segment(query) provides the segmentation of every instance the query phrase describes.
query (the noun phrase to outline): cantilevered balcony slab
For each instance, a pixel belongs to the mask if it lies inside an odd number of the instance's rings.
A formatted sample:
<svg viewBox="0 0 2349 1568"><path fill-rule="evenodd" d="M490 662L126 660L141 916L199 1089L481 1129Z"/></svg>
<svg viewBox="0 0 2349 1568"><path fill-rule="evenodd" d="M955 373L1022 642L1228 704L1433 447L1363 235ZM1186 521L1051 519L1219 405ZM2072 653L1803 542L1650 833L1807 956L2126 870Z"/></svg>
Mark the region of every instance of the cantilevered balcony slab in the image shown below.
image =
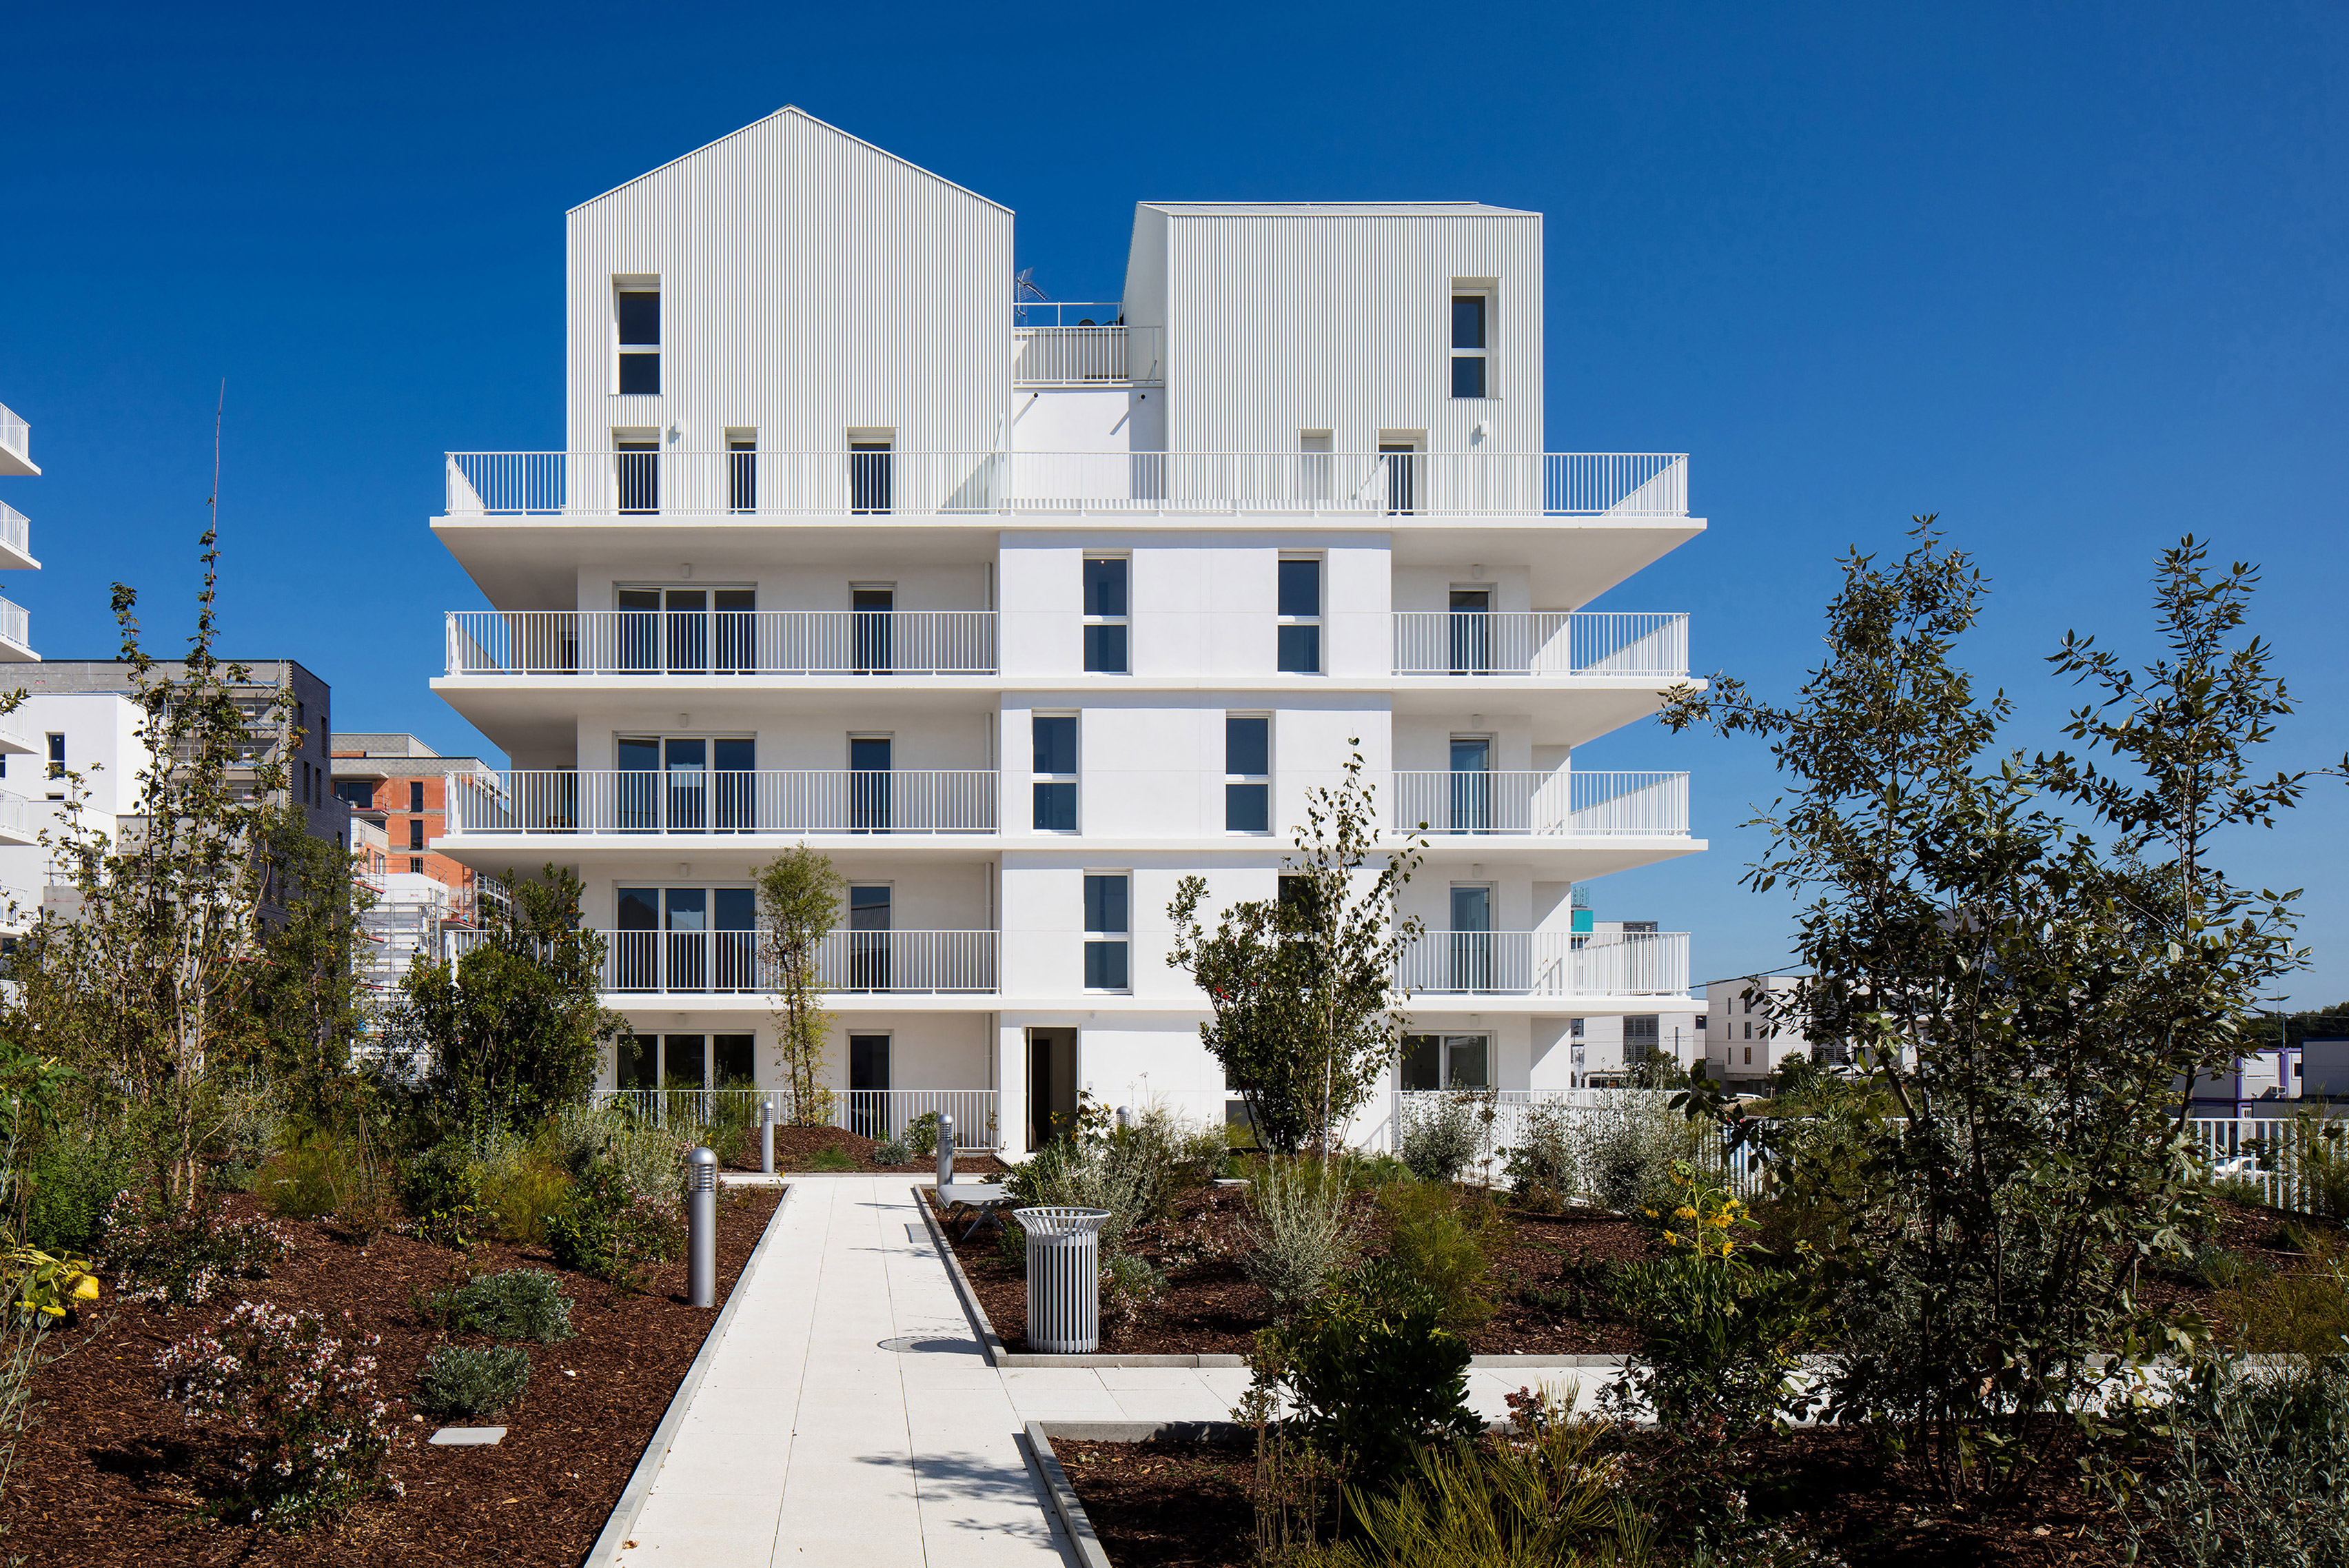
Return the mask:
<svg viewBox="0 0 2349 1568"><path fill-rule="evenodd" d="M4 503L0 503L0 570L38 570L41 564L29 552L29 523L24 515Z"/></svg>
<svg viewBox="0 0 2349 1568"><path fill-rule="evenodd" d="M29 430L26 421L4 406L0 406L0 477L38 476L42 471L31 459L29 454Z"/></svg>
<svg viewBox="0 0 2349 1568"><path fill-rule="evenodd" d="M18 663L39 662L39 655L32 649L29 627L29 614L25 609L4 599L0 599L0 663Z"/></svg>

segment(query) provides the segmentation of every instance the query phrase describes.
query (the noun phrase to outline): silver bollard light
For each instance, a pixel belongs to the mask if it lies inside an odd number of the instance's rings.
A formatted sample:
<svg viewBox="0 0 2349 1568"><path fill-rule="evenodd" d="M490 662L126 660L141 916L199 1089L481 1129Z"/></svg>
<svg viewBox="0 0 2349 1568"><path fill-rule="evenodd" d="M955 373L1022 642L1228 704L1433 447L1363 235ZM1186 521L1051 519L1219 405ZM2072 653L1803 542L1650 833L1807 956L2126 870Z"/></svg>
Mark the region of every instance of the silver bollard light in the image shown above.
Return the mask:
<svg viewBox="0 0 2349 1568"><path fill-rule="evenodd" d="M1130 1130L1132 1124L1130 1108L1121 1105L1116 1110L1116 1127L1121 1133Z"/></svg>
<svg viewBox="0 0 2349 1568"><path fill-rule="evenodd" d="M776 1111L774 1096L763 1096L761 1102L761 1174L769 1176L774 1175L774 1129Z"/></svg>
<svg viewBox="0 0 2349 1568"><path fill-rule="evenodd" d="M697 1147L688 1155L688 1305L696 1308L708 1308L715 1305L718 1157L708 1147Z"/></svg>
<svg viewBox="0 0 2349 1568"><path fill-rule="evenodd" d="M950 1114L940 1113L936 1124L937 1142L936 1170L936 1186L942 1191L953 1182L956 1140L954 1120Z"/></svg>

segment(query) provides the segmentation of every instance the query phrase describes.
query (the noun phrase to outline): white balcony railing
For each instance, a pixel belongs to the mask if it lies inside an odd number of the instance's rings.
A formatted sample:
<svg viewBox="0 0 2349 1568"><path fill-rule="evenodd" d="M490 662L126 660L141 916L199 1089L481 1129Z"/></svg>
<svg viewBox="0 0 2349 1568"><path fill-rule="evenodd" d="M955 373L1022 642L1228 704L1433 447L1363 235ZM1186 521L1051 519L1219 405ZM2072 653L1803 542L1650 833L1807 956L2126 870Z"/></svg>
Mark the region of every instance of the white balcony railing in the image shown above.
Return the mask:
<svg viewBox="0 0 2349 1568"><path fill-rule="evenodd" d="M29 555L29 524L24 515L4 503L0 503L0 543L21 554Z"/></svg>
<svg viewBox="0 0 2349 1568"><path fill-rule="evenodd" d="M1011 512L1231 514L1269 512L1371 517L1434 514L1679 517L1687 515L1686 454L1628 454L1134 452L1131 453L709 452L649 450L572 453L451 453L446 458L446 515L620 515L757 518L815 513L876 516Z"/></svg>
<svg viewBox="0 0 2349 1568"><path fill-rule="evenodd" d="M0 843L22 846L37 842L40 833L56 820L59 808L48 802L36 803L11 793L0 791Z"/></svg>
<svg viewBox="0 0 2349 1568"><path fill-rule="evenodd" d="M449 675L790 675L794 676L992 674L996 668L996 617L993 612L732 611L564 611L556 612L454 612L446 617Z"/></svg>
<svg viewBox="0 0 2349 1568"><path fill-rule="evenodd" d="M1097 325L1014 328L1012 380L1016 386L1072 386L1160 379L1160 357L1155 346L1163 341L1162 330Z"/></svg>
<svg viewBox="0 0 2349 1568"><path fill-rule="evenodd" d="M984 1151L998 1148L997 1092L985 1089L929 1089L873 1090L823 1089L821 1103L810 1109L823 1123L880 1140L903 1136L924 1115L951 1116L957 1150ZM596 1090L593 1096L597 1106L616 1106L661 1125L690 1129L723 1119L756 1129L759 1100L772 1098L783 1122L799 1121L787 1089L668 1088Z"/></svg>
<svg viewBox="0 0 2349 1568"><path fill-rule="evenodd" d="M447 774L446 834L453 836L574 834L722 835L795 833L932 833L995 831L998 776L993 770L840 770L771 771L541 770Z"/></svg>
<svg viewBox="0 0 2349 1568"><path fill-rule="evenodd" d="M1640 933L1578 936L1564 932L1427 934L1408 946L1397 966L1396 984L1417 998L1443 995L1578 997L1684 995L1687 991L1689 935L1680 933Z"/></svg>
<svg viewBox="0 0 2349 1568"><path fill-rule="evenodd" d="M1388 821L1394 831L1423 830L1433 834L1682 835L1688 833L1687 774L1676 772L1400 771L1394 774Z"/></svg>
<svg viewBox="0 0 2349 1568"><path fill-rule="evenodd" d="M16 465L28 471L32 467L29 452L29 428L27 422L5 406L0 406L0 456L14 457L16 464L0 463L0 473L9 472Z"/></svg>
<svg viewBox="0 0 2349 1568"><path fill-rule="evenodd" d="M0 639L24 648L30 649L29 614L26 609L4 599L0 599Z"/></svg>
<svg viewBox="0 0 2349 1568"><path fill-rule="evenodd" d="M1486 675L1684 676L1687 671L1687 618L1683 614L1437 611L1394 614L1394 673L1398 675Z"/></svg>
<svg viewBox="0 0 2349 1568"><path fill-rule="evenodd" d="M827 934L816 949L817 973L826 987L842 994L987 994L997 989L998 932L990 930L932 931L841 931ZM599 933L605 946L598 985L607 993L761 994L771 989L771 974L761 953L761 933L754 930L696 931L606 930ZM481 932L449 932L444 952L451 961L485 939Z"/></svg>

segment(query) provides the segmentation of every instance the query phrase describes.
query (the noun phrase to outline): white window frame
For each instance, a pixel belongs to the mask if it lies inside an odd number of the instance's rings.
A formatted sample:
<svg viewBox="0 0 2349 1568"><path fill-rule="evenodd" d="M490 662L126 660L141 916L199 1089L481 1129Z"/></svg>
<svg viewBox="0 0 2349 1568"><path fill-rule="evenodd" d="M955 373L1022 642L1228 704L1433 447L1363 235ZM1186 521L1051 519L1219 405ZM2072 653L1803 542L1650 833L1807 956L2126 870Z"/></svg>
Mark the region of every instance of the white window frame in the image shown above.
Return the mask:
<svg viewBox="0 0 2349 1568"><path fill-rule="evenodd" d="M1262 838L1271 835L1277 824L1272 807L1273 797L1271 770L1274 739L1274 716L1270 711L1244 710L1225 712L1224 764L1225 831L1247 838ZM1266 727L1266 772L1258 775L1232 772L1228 725L1231 719L1261 719ZM1261 787L1264 792L1266 826L1261 830L1234 829L1229 826L1229 807L1230 789L1235 785Z"/></svg>
<svg viewBox="0 0 2349 1568"><path fill-rule="evenodd" d="M1330 570L1327 552L1315 551L1280 551L1277 557L1275 590L1276 668L1278 674L1323 677L1329 675L1330 662L1326 626L1330 592ZM1278 591L1278 562L1307 562L1317 563L1317 612L1310 615L1289 615L1279 612ZM1311 626L1316 630L1317 668L1312 672L1281 670L1278 648L1279 628Z"/></svg>
<svg viewBox="0 0 2349 1568"><path fill-rule="evenodd" d="M1083 879L1116 877L1125 883L1125 926L1122 932L1098 931L1092 929L1090 914L1081 907L1081 916L1085 924L1082 939L1087 962L1092 948L1115 946L1124 949L1126 983L1120 986L1095 986L1086 984L1081 988L1090 995L1131 995L1133 968L1133 875L1131 868L1086 867L1081 874ZM1085 902L1082 882L1080 886L1080 906Z"/></svg>
<svg viewBox="0 0 2349 1568"><path fill-rule="evenodd" d="M1083 799L1081 774L1083 739L1081 715L1078 710L1031 710L1030 750L1031 785L1030 821L1031 831L1057 836L1074 836L1081 832ZM1064 772L1041 772L1034 770L1034 725L1036 720L1066 718L1076 726L1072 761L1076 763L1079 770ZM1067 784L1075 790L1075 806L1071 814L1071 825L1067 829L1038 828L1034 826L1033 783Z"/></svg>
<svg viewBox="0 0 2349 1568"><path fill-rule="evenodd" d="M1485 401L1498 398L1496 339L1498 325L1498 279L1490 278L1454 278L1446 297L1445 329L1445 352L1446 396L1461 401ZM1452 315L1455 301L1472 296L1483 300L1483 347L1464 348L1454 343ZM1483 393L1473 397L1451 390L1454 361L1474 358L1483 363Z"/></svg>
<svg viewBox="0 0 2349 1568"><path fill-rule="evenodd" d="M622 356L648 353L657 360L665 359L667 345L664 340L649 345L623 345L620 340L620 295L627 294L650 294L661 302L657 306L660 339L667 335L667 308L660 274L619 274L611 277L611 343L609 391L614 396L641 397L663 394L620 393ZM656 372L664 394L669 387L667 364L658 364Z"/></svg>
<svg viewBox="0 0 2349 1568"><path fill-rule="evenodd" d="M1132 614L1134 580L1131 552L1086 550L1081 552L1080 587L1081 607L1082 603L1084 567L1093 562L1120 562L1124 567L1124 595L1126 613L1119 615L1098 615L1086 609L1081 617L1083 627L1117 626L1126 628L1124 668L1113 671L1091 669L1083 655L1082 641L1085 633L1081 632L1080 662L1084 673L1129 676L1133 673L1134 650L1132 625Z"/></svg>

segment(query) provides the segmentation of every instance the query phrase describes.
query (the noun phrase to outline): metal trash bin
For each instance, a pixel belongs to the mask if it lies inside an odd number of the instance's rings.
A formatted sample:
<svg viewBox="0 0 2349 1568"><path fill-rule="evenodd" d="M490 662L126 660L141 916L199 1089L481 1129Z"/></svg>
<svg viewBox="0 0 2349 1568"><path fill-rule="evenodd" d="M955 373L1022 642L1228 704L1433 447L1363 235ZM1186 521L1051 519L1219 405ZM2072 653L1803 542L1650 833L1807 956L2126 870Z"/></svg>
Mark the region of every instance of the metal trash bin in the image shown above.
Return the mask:
<svg viewBox="0 0 2349 1568"><path fill-rule="evenodd" d="M1091 1354L1099 1348L1099 1283L1098 1233L1111 1212L1097 1208L1039 1207L1014 1211L1026 1234L1027 1289L1027 1339L1031 1351L1047 1354Z"/></svg>

